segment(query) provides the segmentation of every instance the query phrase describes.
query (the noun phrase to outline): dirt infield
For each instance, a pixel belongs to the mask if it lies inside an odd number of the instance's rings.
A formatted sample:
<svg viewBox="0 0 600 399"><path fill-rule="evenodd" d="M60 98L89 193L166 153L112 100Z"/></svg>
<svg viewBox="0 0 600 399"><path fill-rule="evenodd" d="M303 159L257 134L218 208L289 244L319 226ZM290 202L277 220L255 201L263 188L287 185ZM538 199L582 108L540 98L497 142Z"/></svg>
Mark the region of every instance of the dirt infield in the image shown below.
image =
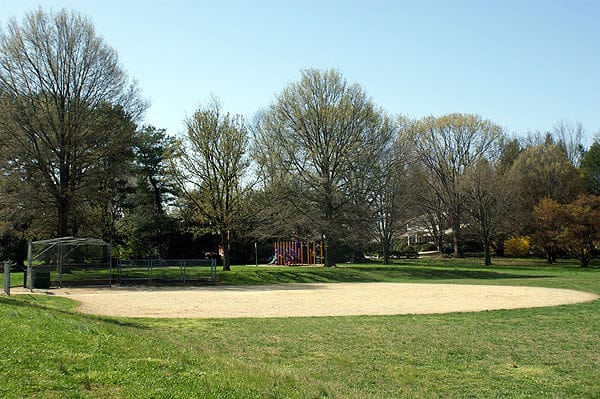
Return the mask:
<svg viewBox="0 0 600 399"><path fill-rule="evenodd" d="M169 318L305 317L311 316L384 315L442 313L552 306L592 301L600 298L595 294L571 290L529 287L473 285L387 283L314 283L259 286L178 288L58 289L47 292L73 299L81 303L78 308L79 312L111 316Z"/></svg>

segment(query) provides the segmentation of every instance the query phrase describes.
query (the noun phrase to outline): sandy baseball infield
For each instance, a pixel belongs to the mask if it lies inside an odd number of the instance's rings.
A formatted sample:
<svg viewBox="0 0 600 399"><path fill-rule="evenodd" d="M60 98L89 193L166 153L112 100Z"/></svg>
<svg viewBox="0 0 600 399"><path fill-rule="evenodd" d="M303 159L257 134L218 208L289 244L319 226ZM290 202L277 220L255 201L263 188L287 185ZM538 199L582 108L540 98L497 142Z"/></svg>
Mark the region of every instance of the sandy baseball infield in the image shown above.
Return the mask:
<svg viewBox="0 0 600 399"><path fill-rule="evenodd" d="M390 315L462 312L552 306L592 301L600 298L596 294L571 290L535 287L402 283L313 283L309 284L294 284L223 287L115 288L93 289L72 288L41 291L70 298L80 302L78 310L84 313L111 316L169 318L197 318L286 317L369 315Z"/></svg>

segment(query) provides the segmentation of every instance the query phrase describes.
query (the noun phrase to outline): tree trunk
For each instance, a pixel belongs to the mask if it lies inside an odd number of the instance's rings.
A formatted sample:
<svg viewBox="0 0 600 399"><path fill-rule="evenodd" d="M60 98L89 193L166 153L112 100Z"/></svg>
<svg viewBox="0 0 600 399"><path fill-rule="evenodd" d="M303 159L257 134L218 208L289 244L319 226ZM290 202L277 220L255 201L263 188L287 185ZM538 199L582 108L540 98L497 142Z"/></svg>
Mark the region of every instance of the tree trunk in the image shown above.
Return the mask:
<svg viewBox="0 0 600 399"><path fill-rule="evenodd" d="M553 261L552 250L550 248L546 248L546 261L549 265L553 263Z"/></svg>
<svg viewBox="0 0 600 399"><path fill-rule="evenodd" d="M444 237L445 239L444 233L442 229L440 229L435 235L435 243L437 248L438 254L442 255L446 254L444 252Z"/></svg>
<svg viewBox="0 0 600 399"><path fill-rule="evenodd" d="M327 224L326 231L328 230L327 234L322 234L323 242L325 249L325 254L324 267L336 267L335 261L336 251L335 244L332 239L332 226L335 226L334 219L333 192L331 184L327 181L325 185L325 191L327 199L328 199L325 208L325 220ZM328 166L324 169L328 171Z"/></svg>
<svg viewBox="0 0 600 399"><path fill-rule="evenodd" d="M63 197L59 197L57 200L57 237L63 237L70 236L69 222L70 204L70 199Z"/></svg>
<svg viewBox="0 0 600 399"><path fill-rule="evenodd" d="M223 271L231 271L230 260L230 240L229 231L221 233L221 238L223 249Z"/></svg>
<svg viewBox="0 0 600 399"><path fill-rule="evenodd" d="M457 258L461 258L463 255L460 246L461 241L460 236L460 223L456 221L453 220L453 237L454 253L454 257Z"/></svg>
<svg viewBox="0 0 600 399"><path fill-rule="evenodd" d="M442 217L439 215L436 216L430 216L429 220L429 224L431 229L431 233L434 238L435 243L437 250L440 255L444 254L444 241L445 235L444 228L442 224ZM410 245L410 239L407 244Z"/></svg>
<svg viewBox="0 0 600 399"><path fill-rule="evenodd" d="M332 244L329 238L324 238L324 249L325 247L324 255L325 259L324 260L324 266L327 267L335 267L336 265L335 255L336 251L335 244Z"/></svg>
<svg viewBox="0 0 600 399"><path fill-rule="evenodd" d="M588 250L584 249L581 251L580 262L580 266L584 268L588 267L589 263L591 259L591 250Z"/></svg>
<svg viewBox="0 0 600 399"><path fill-rule="evenodd" d="M506 235L502 234L497 236L496 255L498 257L504 257L504 241L508 238Z"/></svg>
<svg viewBox="0 0 600 399"><path fill-rule="evenodd" d="M484 246L484 266L491 266L492 264L491 257L490 244L489 240L484 240L483 244Z"/></svg>
<svg viewBox="0 0 600 399"><path fill-rule="evenodd" d="M386 265L390 263L390 254L389 245L385 245L384 243L383 248L383 254L384 264L386 264Z"/></svg>
<svg viewBox="0 0 600 399"><path fill-rule="evenodd" d="M486 267L492 265L491 256L491 237L490 230L491 232L488 215L484 207L480 206L479 210L480 220L480 226L482 239L482 243L484 248L484 266Z"/></svg>
<svg viewBox="0 0 600 399"><path fill-rule="evenodd" d="M385 232L381 234L381 246L384 262L384 264L389 264L390 260L391 244L391 235L386 232Z"/></svg>

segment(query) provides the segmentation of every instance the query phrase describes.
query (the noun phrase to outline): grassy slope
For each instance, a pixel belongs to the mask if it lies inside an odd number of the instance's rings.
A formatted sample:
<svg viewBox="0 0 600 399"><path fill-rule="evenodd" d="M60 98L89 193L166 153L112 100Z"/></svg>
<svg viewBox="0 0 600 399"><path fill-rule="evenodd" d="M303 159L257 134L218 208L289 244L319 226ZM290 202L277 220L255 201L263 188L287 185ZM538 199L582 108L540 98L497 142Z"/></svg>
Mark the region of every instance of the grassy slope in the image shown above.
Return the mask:
<svg viewBox="0 0 600 399"><path fill-rule="evenodd" d="M0 397L142 397L283 398L491 397L600 397L600 302L559 307L441 315L266 319L200 320L154 320L101 318L73 313L73 302L66 299L27 295L0 299ZM525 261L483 270L470 261L421 260L390 267L364 265L331 269L283 269L236 267L233 273L219 275L224 284L329 281L415 281L526 285L572 288L600 293L600 269L583 270L573 267L544 267Z"/></svg>

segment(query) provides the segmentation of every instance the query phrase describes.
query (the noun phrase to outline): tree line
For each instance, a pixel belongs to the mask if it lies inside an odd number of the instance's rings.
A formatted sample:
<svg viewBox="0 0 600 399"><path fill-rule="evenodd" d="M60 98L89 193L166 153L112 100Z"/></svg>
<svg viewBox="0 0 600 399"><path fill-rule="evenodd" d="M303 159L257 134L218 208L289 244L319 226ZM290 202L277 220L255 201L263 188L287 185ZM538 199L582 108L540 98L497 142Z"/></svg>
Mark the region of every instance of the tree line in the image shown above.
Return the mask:
<svg viewBox="0 0 600 399"><path fill-rule="evenodd" d="M559 121L551 132L510 136L497 124L478 115L457 113L416 119L392 115L376 105L359 84L349 82L336 70L303 69L299 80L286 86L250 123L241 116L226 112L214 97L187 119L184 137L172 137L164 129L139 123L148 105L119 62L116 52L96 34L90 20L65 9L54 13L39 9L18 20L11 18L0 35L0 255L23 263L26 240L62 236L96 236L111 242L118 257L198 257L222 248L224 269L229 269L232 258L241 261L254 256L252 244L258 242L266 256L274 239L322 240L327 267L369 251L379 253L386 263L405 241L411 225L425 231L436 249L459 257L471 249L484 252L485 265L491 264L492 251L502 256L505 242L525 236L529 250L541 250L552 263L560 253L571 254L586 266L600 242L600 136L587 149L582 143L584 132L582 125Z"/></svg>

